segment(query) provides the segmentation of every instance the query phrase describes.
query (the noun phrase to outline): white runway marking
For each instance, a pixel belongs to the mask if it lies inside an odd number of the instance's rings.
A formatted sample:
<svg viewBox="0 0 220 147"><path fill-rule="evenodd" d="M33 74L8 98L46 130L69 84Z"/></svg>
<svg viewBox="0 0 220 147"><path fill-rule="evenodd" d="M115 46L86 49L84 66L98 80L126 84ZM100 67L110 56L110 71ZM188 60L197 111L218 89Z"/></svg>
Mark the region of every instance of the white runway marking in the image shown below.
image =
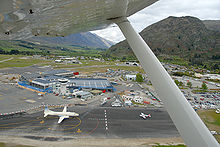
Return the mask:
<svg viewBox="0 0 220 147"><path fill-rule="evenodd" d="M108 130L108 126L107 117L107 112L108 111L104 110L105 114L105 129Z"/></svg>

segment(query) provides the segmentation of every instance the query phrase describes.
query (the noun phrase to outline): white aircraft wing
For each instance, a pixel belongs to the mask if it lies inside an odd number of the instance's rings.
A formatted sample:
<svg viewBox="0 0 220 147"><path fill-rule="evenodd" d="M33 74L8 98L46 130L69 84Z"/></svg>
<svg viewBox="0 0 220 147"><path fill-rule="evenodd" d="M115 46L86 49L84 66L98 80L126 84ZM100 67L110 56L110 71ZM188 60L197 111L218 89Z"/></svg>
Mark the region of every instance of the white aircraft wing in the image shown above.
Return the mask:
<svg viewBox="0 0 220 147"><path fill-rule="evenodd" d="M28 38L34 36L64 36L75 33L89 31L107 27L108 25L113 23L110 19L119 17L124 16L129 16L159 0L50 0L1 0L0 3L0 40L16 39L16 40Z"/></svg>
<svg viewBox="0 0 220 147"><path fill-rule="evenodd" d="M58 119L58 123L61 123L65 118L69 118L66 116L60 116L59 121Z"/></svg>

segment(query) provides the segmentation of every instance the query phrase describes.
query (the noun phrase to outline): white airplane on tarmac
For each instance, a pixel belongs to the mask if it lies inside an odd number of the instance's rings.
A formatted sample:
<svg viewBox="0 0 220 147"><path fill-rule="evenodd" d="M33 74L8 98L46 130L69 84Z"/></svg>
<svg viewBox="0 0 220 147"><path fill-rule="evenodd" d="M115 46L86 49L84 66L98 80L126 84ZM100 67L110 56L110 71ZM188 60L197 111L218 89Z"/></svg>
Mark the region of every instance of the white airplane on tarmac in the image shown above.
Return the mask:
<svg viewBox="0 0 220 147"><path fill-rule="evenodd" d="M56 112L49 110L49 109L46 105L44 112L44 117L48 116L49 115L55 115L60 117L58 121L58 123L60 123L65 119L70 117L71 116L76 117L74 116L78 116L80 115L74 112L67 112L67 106L65 106L62 112Z"/></svg>
<svg viewBox="0 0 220 147"><path fill-rule="evenodd" d="M143 118L143 119L150 118L151 118L151 114L144 114L142 111L142 114L141 112L139 116Z"/></svg>
<svg viewBox="0 0 220 147"><path fill-rule="evenodd" d="M63 37L75 33L83 32L105 28L114 23L117 24L124 35L133 51L153 85L158 95L164 104L166 109L187 146L192 147L219 147L219 144L194 110L173 80L144 40L135 30L127 18L128 17L158 1L159 0L0 0L0 40L20 40L29 38L35 36L57 37L59 36ZM164 4L165 6L173 3L168 0Z"/></svg>

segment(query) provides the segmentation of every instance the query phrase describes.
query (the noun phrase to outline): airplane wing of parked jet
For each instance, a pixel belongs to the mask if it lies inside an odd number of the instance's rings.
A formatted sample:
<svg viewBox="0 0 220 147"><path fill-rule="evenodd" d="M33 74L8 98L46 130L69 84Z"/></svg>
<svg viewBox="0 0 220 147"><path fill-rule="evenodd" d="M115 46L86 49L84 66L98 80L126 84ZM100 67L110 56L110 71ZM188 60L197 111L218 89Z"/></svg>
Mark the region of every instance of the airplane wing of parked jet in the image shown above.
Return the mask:
<svg viewBox="0 0 220 147"><path fill-rule="evenodd" d="M65 118L69 118L69 116L60 116L59 121L58 119L58 123L61 123Z"/></svg>
<svg viewBox="0 0 220 147"><path fill-rule="evenodd" d="M204 146L209 147L219 147L218 143L193 109L160 62L139 34L134 29L127 19L127 17L156 2L158 0L0 0L0 39L6 39L4 40L14 39L18 40L27 38L33 36L63 36L79 32L98 29L106 27L110 24L115 23L118 25L128 42L143 68L147 74L160 98L163 102L170 116L187 146L196 147Z"/></svg>

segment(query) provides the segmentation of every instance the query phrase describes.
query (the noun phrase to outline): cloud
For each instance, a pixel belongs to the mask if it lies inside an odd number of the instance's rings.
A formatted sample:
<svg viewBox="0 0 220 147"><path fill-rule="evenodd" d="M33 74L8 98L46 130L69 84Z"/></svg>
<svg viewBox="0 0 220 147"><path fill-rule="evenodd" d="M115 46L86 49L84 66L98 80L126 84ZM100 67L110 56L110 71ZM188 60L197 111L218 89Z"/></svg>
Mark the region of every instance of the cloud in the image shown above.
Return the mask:
<svg viewBox="0 0 220 147"><path fill-rule="evenodd" d="M154 23L166 18L170 16L175 16L179 17L184 16L193 16L198 18L202 20L220 20L220 0L181 0L183 1L177 0L160 0L154 4L140 11L133 15L128 18L135 30L139 32L145 28L146 27ZM114 42L118 42L124 39L123 35L118 27L114 27L110 26L111 27L102 30L94 31L93 32L102 37L112 41Z"/></svg>

